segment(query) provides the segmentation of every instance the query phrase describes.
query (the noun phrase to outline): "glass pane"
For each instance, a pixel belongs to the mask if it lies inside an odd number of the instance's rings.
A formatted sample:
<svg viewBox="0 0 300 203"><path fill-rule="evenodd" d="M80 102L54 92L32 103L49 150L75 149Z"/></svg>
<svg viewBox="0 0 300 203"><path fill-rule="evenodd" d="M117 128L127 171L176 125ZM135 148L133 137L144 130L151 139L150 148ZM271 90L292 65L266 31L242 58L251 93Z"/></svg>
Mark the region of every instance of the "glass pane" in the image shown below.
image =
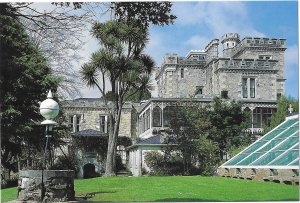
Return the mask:
<svg viewBox="0 0 300 203"><path fill-rule="evenodd" d="M262 148L263 149L261 149L257 152L266 152L270 150L274 147L279 143L283 141L279 139L274 139L276 140L273 140Z"/></svg>
<svg viewBox="0 0 300 203"><path fill-rule="evenodd" d="M290 163L289 165L292 166L299 166L299 158L297 158L297 159Z"/></svg>
<svg viewBox="0 0 300 203"><path fill-rule="evenodd" d="M243 154L240 154L226 163L225 166L234 165L243 159L250 154L246 154L242 153Z"/></svg>
<svg viewBox="0 0 300 203"><path fill-rule="evenodd" d="M161 127L161 111L160 106L159 108L158 106L154 108L153 111L153 127Z"/></svg>
<svg viewBox="0 0 300 203"><path fill-rule="evenodd" d="M253 98L255 97L255 79L251 78L250 81L250 97Z"/></svg>
<svg viewBox="0 0 300 203"><path fill-rule="evenodd" d="M240 162L237 164L235 164L241 166L246 165L244 166L249 165L251 164L252 165L251 163L256 160L262 155L264 154L262 153L254 153L252 154L244 160Z"/></svg>
<svg viewBox="0 0 300 203"><path fill-rule="evenodd" d="M265 155L260 159L254 162L250 165L266 165L272 161L284 152L282 151L275 151L277 152L271 151L273 152L270 152Z"/></svg>
<svg viewBox="0 0 300 203"><path fill-rule="evenodd" d="M274 130L266 135L265 136L263 139L264 140L269 140L273 138L279 134L283 131L288 127L294 124L299 120L295 119L292 119L294 120L289 120L280 125L276 130Z"/></svg>
<svg viewBox="0 0 300 203"><path fill-rule="evenodd" d="M296 133L299 129L299 127L298 126L294 126L290 128L285 131L277 137L276 136L276 140L278 138L285 138L291 135Z"/></svg>
<svg viewBox="0 0 300 203"><path fill-rule="evenodd" d="M248 97L247 84L247 78L243 78L242 81L242 86L243 98L247 98Z"/></svg>
<svg viewBox="0 0 300 203"><path fill-rule="evenodd" d="M289 151L277 160L276 161L271 163L270 165L281 165L285 166L292 162L298 158L299 158L299 150L291 150Z"/></svg>
<svg viewBox="0 0 300 203"><path fill-rule="evenodd" d="M243 152L245 153L252 153L253 152L265 144L267 141L260 141L258 142L257 142L250 147Z"/></svg>
<svg viewBox="0 0 300 203"><path fill-rule="evenodd" d="M295 145L295 144L299 142L299 138L298 136L295 136L291 137L286 140L278 146L275 150L286 150L290 148Z"/></svg>

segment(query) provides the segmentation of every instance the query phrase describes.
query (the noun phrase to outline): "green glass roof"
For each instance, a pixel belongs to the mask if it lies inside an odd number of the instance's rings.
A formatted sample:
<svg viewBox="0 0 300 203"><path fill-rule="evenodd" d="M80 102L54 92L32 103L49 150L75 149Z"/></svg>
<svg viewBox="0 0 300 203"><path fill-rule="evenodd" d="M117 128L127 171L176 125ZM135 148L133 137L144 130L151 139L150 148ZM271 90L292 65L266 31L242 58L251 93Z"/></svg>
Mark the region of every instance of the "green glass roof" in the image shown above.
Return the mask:
<svg viewBox="0 0 300 203"><path fill-rule="evenodd" d="M240 153L234 157L223 164L222 167L256 167L254 166L261 167L265 166L268 167L276 167L299 166L299 123L298 116L289 117L289 118L278 126L255 142Z"/></svg>

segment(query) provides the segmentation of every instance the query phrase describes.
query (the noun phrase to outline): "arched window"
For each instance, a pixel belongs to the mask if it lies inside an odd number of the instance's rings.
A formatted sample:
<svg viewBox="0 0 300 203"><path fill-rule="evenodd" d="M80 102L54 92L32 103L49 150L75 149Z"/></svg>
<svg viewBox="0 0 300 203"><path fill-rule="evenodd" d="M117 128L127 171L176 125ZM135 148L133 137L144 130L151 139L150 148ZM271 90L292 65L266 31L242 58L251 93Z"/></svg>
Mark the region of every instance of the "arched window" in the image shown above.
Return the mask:
<svg viewBox="0 0 300 203"><path fill-rule="evenodd" d="M153 113L152 111L153 118L153 122L152 120L153 124L153 127L161 127L162 125L162 112L160 107L158 106L157 106L153 108Z"/></svg>

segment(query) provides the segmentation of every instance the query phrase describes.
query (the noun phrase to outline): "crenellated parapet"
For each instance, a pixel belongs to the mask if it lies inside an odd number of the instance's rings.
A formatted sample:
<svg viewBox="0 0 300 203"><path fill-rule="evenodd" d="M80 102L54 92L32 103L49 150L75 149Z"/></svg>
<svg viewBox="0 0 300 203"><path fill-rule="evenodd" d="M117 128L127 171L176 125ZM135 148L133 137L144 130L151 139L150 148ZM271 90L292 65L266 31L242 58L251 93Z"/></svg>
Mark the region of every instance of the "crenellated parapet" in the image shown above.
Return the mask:
<svg viewBox="0 0 300 203"><path fill-rule="evenodd" d="M240 36L238 33L228 33L224 34L221 38L221 43L223 44L225 41L230 40L238 40L239 42Z"/></svg>
<svg viewBox="0 0 300 203"><path fill-rule="evenodd" d="M232 55L233 57L239 53L243 52L246 49L258 50L262 51L267 50L273 49L272 50L276 49L281 51L285 51L286 49L286 39L272 38L267 38L249 37L245 37L242 41L233 48L232 49Z"/></svg>
<svg viewBox="0 0 300 203"><path fill-rule="evenodd" d="M173 54L167 53L166 55L165 53L164 60L164 64L177 64L178 60L178 55L174 53Z"/></svg>
<svg viewBox="0 0 300 203"><path fill-rule="evenodd" d="M276 67L277 61L275 60L264 60L256 59L258 60L250 59L243 60L241 59L234 59L224 58L220 58L218 61L218 69L241 69L248 70L246 69L257 70L272 70L276 71Z"/></svg>
<svg viewBox="0 0 300 203"><path fill-rule="evenodd" d="M208 63L213 59L218 58L218 49L219 41L218 39L214 39L212 40L211 40L205 48L206 56L207 54L206 61Z"/></svg>

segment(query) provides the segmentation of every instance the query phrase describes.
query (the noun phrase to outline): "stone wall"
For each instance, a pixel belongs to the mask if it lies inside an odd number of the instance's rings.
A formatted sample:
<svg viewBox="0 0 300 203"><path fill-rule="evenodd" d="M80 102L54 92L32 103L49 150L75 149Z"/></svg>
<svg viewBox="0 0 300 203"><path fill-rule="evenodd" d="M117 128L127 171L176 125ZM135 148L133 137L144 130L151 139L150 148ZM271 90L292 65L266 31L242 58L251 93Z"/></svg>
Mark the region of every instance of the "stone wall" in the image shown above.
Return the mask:
<svg viewBox="0 0 300 203"><path fill-rule="evenodd" d="M74 182L74 171L64 170L28 170L24 171L19 171L18 194L18 200L25 202L25 201L52 202L71 201L75 199Z"/></svg>
<svg viewBox="0 0 300 203"><path fill-rule="evenodd" d="M228 91L228 97L231 99L236 99L241 100L243 99L242 92L242 78L255 78L256 87L255 88L255 99L260 100L277 100L276 81L276 75L273 73L264 72L236 71L222 71L215 76L218 77L217 83L213 84L215 87L215 93L221 94L221 91ZM249 87L248 90L249 92ZM249 99L251 98L246 98Z"/></svg>
<svg viewBox="0 0 300 203"><path fill-rule="evenodd" d="M131 110L125 110L123 111L122 111L120 123L119 134L119 136L122 136L131 137L131 119L132 121L131 115L132 117L131 113Z"/></svg>
<svg viewBox="0 0 300 203"><path fill-rule="evenodd" d="M278 183L282 183L295 185L299 185L299 169L279 169L257 168L218 168L218 174L219 176L236 178L254 180L265 181L269 181Z"/></svg>

